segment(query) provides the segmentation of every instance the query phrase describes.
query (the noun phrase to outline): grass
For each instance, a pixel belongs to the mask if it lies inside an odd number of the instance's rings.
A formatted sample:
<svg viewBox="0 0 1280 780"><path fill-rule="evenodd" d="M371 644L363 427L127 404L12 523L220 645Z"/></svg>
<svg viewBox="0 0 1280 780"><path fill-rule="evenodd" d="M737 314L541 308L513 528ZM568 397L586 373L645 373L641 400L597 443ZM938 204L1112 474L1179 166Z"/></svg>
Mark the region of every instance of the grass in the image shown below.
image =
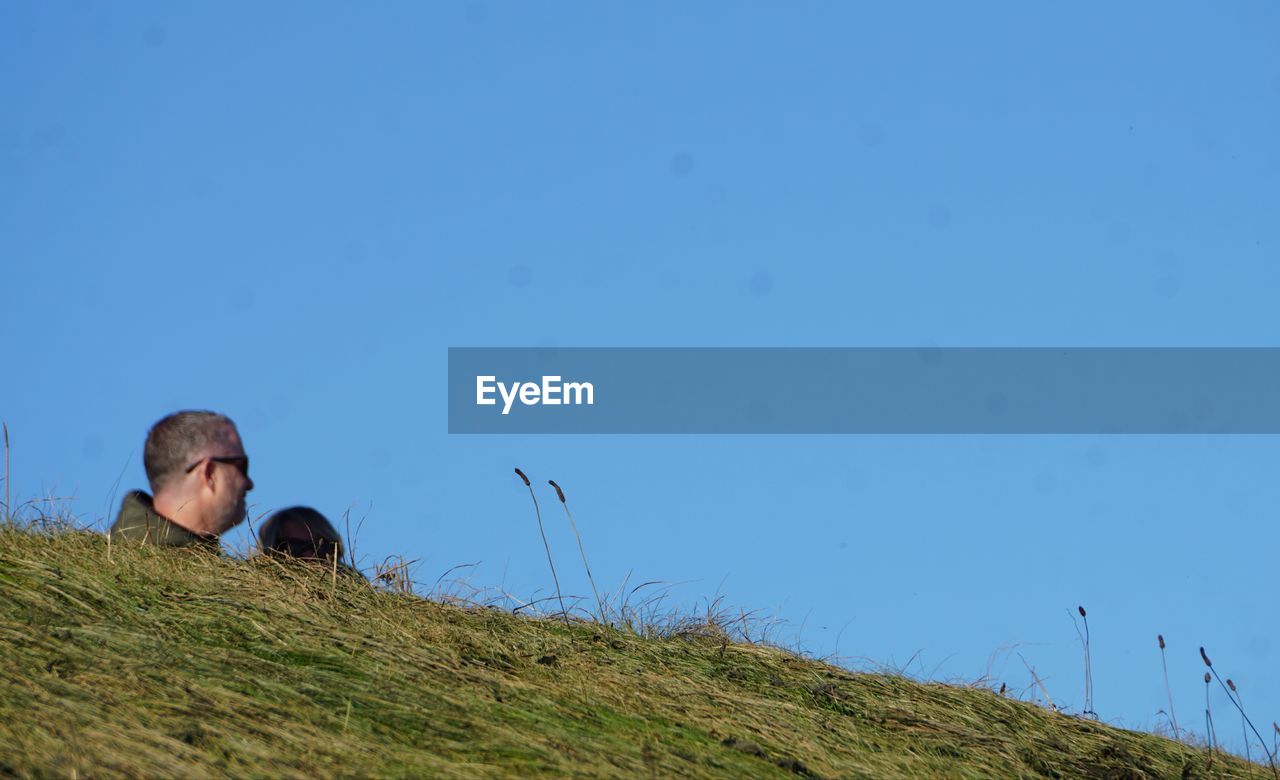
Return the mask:
<svg viewBox="0 0 1280 780"><path fill-rule="evenodd" d="M676 621L654 638L588 621L524 617L503 609L455 606L340 576L320 567L115 545L97 534L75 531L42 532L0 529L0 777L293 776L892 777L1257 777L1264 770L1232 756L1207 751L1150 734L1121 730L1005 697L984 688L920 683L892 674L859 674L768 646L731 641L715 619Z"/></svg>
<svg viewBox="0 0 1280 780"><path fill-rule="evenodd" d="M1166 644L1162 634L1158 634L1157 637L1158 646L1160 651L1162 670L1167 697L1169 704L1169 717L1175 738L1182 734L1178 726L1171 688L1169 682L1168 670L1166 656Z"/></svg>

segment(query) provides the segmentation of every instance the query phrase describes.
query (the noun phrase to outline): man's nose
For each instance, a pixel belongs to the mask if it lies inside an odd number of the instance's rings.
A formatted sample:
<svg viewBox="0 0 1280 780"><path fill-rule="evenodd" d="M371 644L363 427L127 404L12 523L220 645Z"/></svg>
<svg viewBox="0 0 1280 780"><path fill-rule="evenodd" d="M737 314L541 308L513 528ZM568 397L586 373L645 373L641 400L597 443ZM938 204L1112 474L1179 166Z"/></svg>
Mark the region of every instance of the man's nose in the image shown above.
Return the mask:
<svg viewBox="0 0 1280 780"><path fill-rule="evenodd" d="M252 491L254 489L255 485L254 481L246 476L247 483L246 492Z"/></svg>

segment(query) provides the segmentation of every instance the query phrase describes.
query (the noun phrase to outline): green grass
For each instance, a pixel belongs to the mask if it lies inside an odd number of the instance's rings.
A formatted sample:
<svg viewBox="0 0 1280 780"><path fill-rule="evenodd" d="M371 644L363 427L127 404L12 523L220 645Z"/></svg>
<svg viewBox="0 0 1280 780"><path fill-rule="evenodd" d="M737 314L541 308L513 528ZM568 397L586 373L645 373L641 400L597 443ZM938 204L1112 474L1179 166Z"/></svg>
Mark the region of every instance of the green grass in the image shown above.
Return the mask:
<svg viewBox="0 0 1280 780"><path fill-rule="evenodd" d="M712 625L654 639L585 622L565 623L488 608L465 608L389 592L305 566L115 545L92 533L0 530L0 776L420 776L1011 777L1267 777L1268 769L1149 734L1117 729L997 695L983 688L920 683L892 675L855 673L767 646L726 642Z"/></svg>

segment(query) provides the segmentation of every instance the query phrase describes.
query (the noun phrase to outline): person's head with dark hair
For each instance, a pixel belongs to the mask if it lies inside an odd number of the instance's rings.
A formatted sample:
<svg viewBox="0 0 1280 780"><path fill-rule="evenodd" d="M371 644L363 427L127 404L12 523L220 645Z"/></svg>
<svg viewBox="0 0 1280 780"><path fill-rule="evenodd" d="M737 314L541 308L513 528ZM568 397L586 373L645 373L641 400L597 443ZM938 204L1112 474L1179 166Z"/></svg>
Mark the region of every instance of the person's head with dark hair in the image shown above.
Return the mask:
<svg viewBox="0 0 1280 780"><path fill-rule="evenodd" d="M154 497L137 490L126 496L119 516L111 531L113 537L165 545L184 546L212 541L244 519L246 510L246 493L255 487L249 475L249 462L236 426L226 415L206 411L182 411L164 417L152 426L145 441L143 463Z"/></svg>
<svg viewBox="0 0 1280 780"><path fill-rule="evenodd" d="M267 554L282 555L302 560L341 561L343 550L341 537L331 523L318 510L303 506L296 506L275 512L260 528L258 534L260 551Z"/></svg>

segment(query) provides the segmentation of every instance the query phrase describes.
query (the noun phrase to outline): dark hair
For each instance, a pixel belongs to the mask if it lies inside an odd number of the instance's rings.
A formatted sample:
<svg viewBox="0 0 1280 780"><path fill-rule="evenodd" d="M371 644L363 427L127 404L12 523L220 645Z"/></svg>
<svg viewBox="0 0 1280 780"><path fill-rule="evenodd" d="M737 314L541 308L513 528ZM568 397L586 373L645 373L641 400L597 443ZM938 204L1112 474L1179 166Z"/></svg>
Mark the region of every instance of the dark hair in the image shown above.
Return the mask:
<svg viewBox="0 0 1280 780"><path fill-rule="evenodd" d="M295 506L275 512L259 529L258 536L260 551L264 553L275 549L280 539L281 525L287 521L295 521L305 525L314 540L324 539L336 544L338 557L341 558L343 551L342 539L334 527L325 516L313 508L304 506Z"/></svg>
<svg viewBox="0 0 1280 780"><path fill-rule="evenodd" d="M229 443L236 426L227 416L215 412L186 410L170 414L154 424L147 435L143 457L144 467L153 493L159 490L176 474L216 445Z"/></svg>

